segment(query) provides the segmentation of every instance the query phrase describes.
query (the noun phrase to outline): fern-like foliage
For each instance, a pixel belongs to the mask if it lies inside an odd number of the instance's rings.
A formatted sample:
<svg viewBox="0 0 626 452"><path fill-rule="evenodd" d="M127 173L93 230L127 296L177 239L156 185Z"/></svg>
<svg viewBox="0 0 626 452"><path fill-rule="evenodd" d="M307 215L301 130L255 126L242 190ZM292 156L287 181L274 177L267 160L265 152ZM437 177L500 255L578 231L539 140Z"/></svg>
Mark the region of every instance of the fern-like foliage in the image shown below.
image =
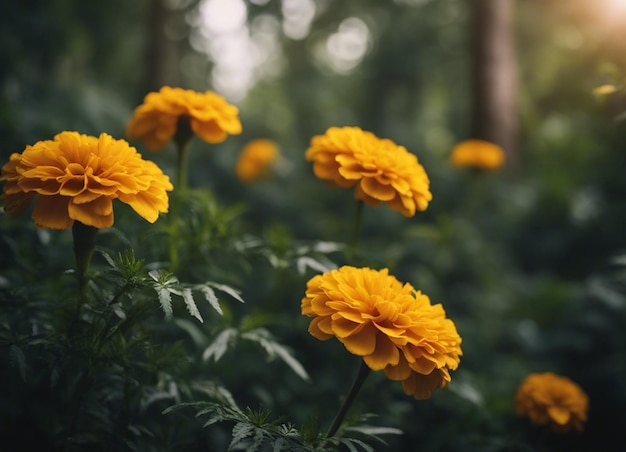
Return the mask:
<svg viewBox="0 0 626 452"><path fill-rule="evenodd" d="M152 286L158 295L160 304L167 320L173 318L172 294L182 298L190 315L202 322L203 320L193 295L194 292L200 292L211 306L218 314L222 315L223 311L220 306L218 298L215 291L218 290L227 294L238 301L243 303L244 301L241 297L239 291L227 285L209 281L199 284L184 284L180 282L176 276L169 272L159 269L148 271L148 274L153 281Z"/></svg>
<svg viewBox="0 0 626 452"><path fill-rule="evenodd" d="M271 332L264 328L257 328L250 330L242 330L232 327L228 327L219 332L210 345L206 347L203 353L203 359L207 361L212 359L216 362L220 360L227 351L234 348L238 340L247 341L257 345L266 353L268 360L272 360L279 359L289 366L291 370L304 380L309 380L309 376L307 372L300 362L295 358L289 348L284 345L279 343L274 337Z"/></svg>
<svg viewBox="0 0 626 452"><path fill-rule="evenodd" d="M342 447L351 452L374 452L375 448L362 439L346 436L346 433L357 433L366 438L385 444L379 435L384 434L400 434L399 430L391 428L375 427L364 425L354 425L341 430L343 436L328 437L324 434L317 432L313 435L304 435L297 427L290 423L282 423L270 420L270 411L261 409L255 410L248 408L242 410L236 407L213 402L197 402L193 403L183 403L172 406L163 411L164 415L178 410L191 408L196 410L195 417L204 419L203 427L207 428L223 422L233 423L228 451L243 450L250 452L263 451L282 452L328 452L340 450Z"/></svg>

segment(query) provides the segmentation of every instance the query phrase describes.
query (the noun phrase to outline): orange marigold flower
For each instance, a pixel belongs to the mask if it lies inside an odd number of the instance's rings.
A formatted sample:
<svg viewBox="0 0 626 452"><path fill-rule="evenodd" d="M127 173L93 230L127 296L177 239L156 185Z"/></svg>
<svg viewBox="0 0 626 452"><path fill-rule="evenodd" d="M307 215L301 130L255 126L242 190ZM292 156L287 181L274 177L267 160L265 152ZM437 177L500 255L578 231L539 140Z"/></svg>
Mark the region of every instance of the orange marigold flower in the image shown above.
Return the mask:
<svg viewBox="0 0 626 452"><path fill-rule="evenodd" d="M302 315L313 317L308 329L311 335L321 340L326 340L335 337L342 342L348 351L363 358L364 362L373 370L383 370L389 379L402 382L405 393L419 399L429 398L434 390L445 386L451 380L449 371L457 368L462 354L460 337L453 321L445 317L444 309L440 304L431 305L429 298L407 283L403 284L388 273L388 269L377 270L345 266L314 277L308 281L306 293L301 303Z"/></svg>
<svg viewBox="0 0 626 452"><path fill-rule="evenodd" d="M331 127L322 135L314 136L305 155L306 159L313 162L313 170L316 176L338 186L346 188L355 186L355 197L372 206L376 206L385 201L390 208L408 217L414 216L417 210L424 211L433 197L429 189L430 181L424 169L415 155L388 139L382 139L357 127Z"/></svg>
<svg viewBox="0 0 626 452"><path fill-rule="evenodd" d="M279 156L279 150L275 142L267 139L256 139L249 142L243 149L238 159L236 166L236 174L243 182L250 182L258 179L267 174L270 165Z"/></svg>
<svg viewBox="0 0 626 452"><path fill-rule="evenodd" d="M583 424L587 420L588 397L580 387L568 378L549 372L545 373L534 373L529 375L520 386L515 397L517 415L528 417L535 425L547 425L557 431L568 431L574 428L582 432Z"/></svg>
<svg viewBox="0 0 626 452"><path fill-rule="evenodd" d="M462 167L469 167L487 170L494 170L500 168L504 164L505 158L505 154L502 148L495 144L483 140L473 139L469 139L461 142L454 147L451 156L451 161L455 166Z"/></svg>
<svg viewBox="0 0 626 452"><path fill-rule="evenodd" d="M173 189L169 179L154 162L143 160L139 153L124 140L117 140L104 133L97 137L66 131L56 135L53 140L44 140L28 146L21 154L14 153L2 168L0 179L5 181L2 198L5 203L7 212L15 216L23 212L35 196L39 195L35 203L32 215L36 225L42 228L69 229L75 221L98 228L112 227L114 219L112 201L116 198L129 205L141 216L149 222L155 222L160 212L168 212L168 196L166 192Z"/></svg>
<svg viewBox="0 0 626 452"><path fill-rule="evenodd" d="M192 131L205 141L209 143L219 143L224 141L229 134L233 135L241 133L242 127L238 114L238 108L228 103L225 98L211 91L202 93L168 86L163 86L159 92L151 92L146 95L143 103L136 108L132 118L128 124L126 132L129 138L142 140L151 151L157 151L163 148L170 141L177 131L180 119L187 119Z"/></svg>

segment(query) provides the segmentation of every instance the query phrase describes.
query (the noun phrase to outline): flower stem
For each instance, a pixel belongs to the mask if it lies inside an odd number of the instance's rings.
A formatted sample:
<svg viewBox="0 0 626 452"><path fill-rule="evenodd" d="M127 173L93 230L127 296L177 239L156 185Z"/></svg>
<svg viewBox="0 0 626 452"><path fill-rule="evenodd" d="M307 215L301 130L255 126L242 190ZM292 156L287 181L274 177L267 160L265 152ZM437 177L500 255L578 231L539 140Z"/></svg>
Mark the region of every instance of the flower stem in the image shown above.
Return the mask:
<svg viewBox="0 0 626 452"><path fill-rule="evenodd" d="M361 200L357 200L356 210L355 214L353 227L350 247L349 250L349 257L351 258L356 256L359 244L359 240L362 221L364 208L364 202Z"/></svg>
<svg viewBox="0 0 626 452"><path fill-rule="evenodd" d="M362 361L359 370L346 398L343 403L340 409L336 415L326 436L331 437L335 435L344 419L348 411L358 394L371 370L364 361Z"/></svg>
<svg viewBox="0 0 626 452"><path fill-rule="evenodd" d="M187 191L187 171L189 148L189 142L186 143L182 143L178 145L177 154L177 163L176 186L176 190L180 193Z"/></svg>
<svg viewBox="0 0 626 452"><path fill-rule="evenodd" d="M72 228L74 252L75 256L79 291L79 302L76 315L78 317L85 302L87 285L88 279L87 275L90 263L93 253L95 245L95 240L98 229L92 226L86 225L78 221L75 221Z"/></svg>
<svg viewBox="0 0 626 452"><path fill-rule="evenodd" d="M188 157L191 138L193 133L190 126L189 118L183 116L178 120L177 132L174 139L177 149L177 161L175 187L175 192L172 198L170 234L169 248L170 264L170 269L173 273L178 267L178 229L180 210L180 203L182 202L184 193L187 191L187 175Z"/></svg>

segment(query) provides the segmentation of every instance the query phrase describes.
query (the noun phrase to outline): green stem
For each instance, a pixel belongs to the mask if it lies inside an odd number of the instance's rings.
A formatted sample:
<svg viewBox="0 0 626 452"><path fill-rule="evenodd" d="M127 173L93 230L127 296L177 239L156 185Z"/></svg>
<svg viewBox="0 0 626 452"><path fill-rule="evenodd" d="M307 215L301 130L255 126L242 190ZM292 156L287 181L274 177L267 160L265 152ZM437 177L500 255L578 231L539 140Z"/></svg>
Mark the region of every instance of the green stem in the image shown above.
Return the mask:
<svg viewBox="0 0 626 452"><path fill-rule="evenodd" d="M343 403L340 409L336 415L326 436L331 437L335 435L344 419L344 418L359 392L371 370L364 361L362 361L359 370L346 398Z"/></svg>
<svg viewBox="0 0 626 452"><path fill-rule="evenodd" d="M364 207L364 202L361 200L357 200L355 216L354 220L351 240L350 247L348 251L348 257L351 258L356 257L358 250L360 233L362 222Z"/></svg>
<svg viewBox="0 0 626 452"><path fill-rule="evenodd" d="M187 189L187 172L189 149L189 140L185 143L181 143L177 145L177 161L176 186L176 190L180 193L184 193Z"/></svg>
<svg viewBox="0 0 626 452"><path fill-rule="evenodd" d="M180 210L180 203L182 202L184 194L188 190L187 181L187 174L188 158L191 139L193 135L190 125L189 118L185 116L181 116L178 122L176 134L174 138L177 150L177 161L175 187L175 192L171 199L171 213L170 238L169 244L170 270L174 273L178 266L178 230Z"/></svg>
<svg viewBox="0 0 626 452"><path fill-rule="evenodd" d="M79 300L76 313L76 318L78 318L85 302L88 282L88 270L95 246L95 240L98 230L97 228L86 225L76 220L72 228L74 255L75 253L77 275L79 292Z"/></svg>

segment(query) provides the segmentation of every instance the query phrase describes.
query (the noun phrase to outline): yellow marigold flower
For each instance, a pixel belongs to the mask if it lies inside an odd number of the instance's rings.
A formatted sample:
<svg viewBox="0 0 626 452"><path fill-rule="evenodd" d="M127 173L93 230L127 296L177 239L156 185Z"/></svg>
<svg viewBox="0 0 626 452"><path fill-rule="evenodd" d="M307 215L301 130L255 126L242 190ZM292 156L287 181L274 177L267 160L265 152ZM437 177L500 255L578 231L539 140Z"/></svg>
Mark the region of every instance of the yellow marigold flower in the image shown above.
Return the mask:
<svg viewBox="0 0 626 452"><path fill-rule="evenodd" d="M516 404L516 411L518 415L528 417L532 423L539 425L547 425L557 431L568 431L574 428L582 432L583 424L587 420L588 397L580 387L569 379L552 373L546 373L535 373L528 375L517 391L515 400Z"/></svg>
<svg viewBox="0 0 626 452"><path fill-rule="evenodd" d="M236 174L243 182L250 182L258 179L262 177L266 174L271 163L277 158L279 151L277 145L273 141L266 139L256 139L249 142L243 149L238 159L236 166Z"/></svg>
<svg viewBox="0 0 626 452"><path fill-rule="evenodd" d="M38 195L32 215L36 225L42 228L69 229L75 221L98 228L112 227L114 219L112 201L117 198L130 206L141 216L149 222L155 222L160 212L168 212L168 196L166 192L173 189L169 179L154 162L143 160L138 152L124 140L117 140L104 133L97 137L66 131L56 135L53 140L44 140L28 146L21 154L14 153L2 168L0 179L6 181L3 188L3 199L8 213L17 216L26 209L33 198Z"/></svg>
<svg viewBox="0 0 626 452"><path fill-rule="evenodd" d="M408 217L414 216L417 210L424 211L433 197L429 189L430 181L424 169L415 155L388 139L382 139L357 127L331 127L322 135L314 136L305 155L306 159L313 162L313 170L316 176L338 186L346 188L355 186L355 197L372 206L376 206L383 202L387 203L390 208Z"/></svg>
<svg viewBox="0 0 626 452"><path fill-rule="evenodd" d="M495 144L483 140L471 139L457 144L453 149L451 156L451 160L454 165L460 167L470 167L487 170L494 170L500 168L504 164L505 158L505 154L502 148Z"/></svg>
<svg viewBox="0 0 626 452"><path fill-rule="evenodd" d="M203 93L174 87L164 86L157 92L148 93L145 97L143 103L135 109L133 116L127 126L126 134L129 138L142 140L151 151L157 151L163 148L170 141L177 131L180 118L188 119L191 130L203 140L209 143L219 143L224 141L229 134L239 134L243 130L238 114L238 108L230 104L221 96L211 91Z"/></svg>
<svg viewBox="0 0 626 452"><path fill-rule="evenodd" d="M302 315L313 317L308 329L311 335L323 341L335 337L342 342L348 351L363 358L364 362L373 370L383 370L389 379L402 382L405 393L419 399L427 399L435 389L444 387L450 380L449 370L457 369L462 354L460 337L453 321L445 317L444 309L440 304L431 305L429 298L407 283L403 284L388 273L388 269L378 270L345 266L314 277L308 281L305 295L301 303Z"/></svg>

